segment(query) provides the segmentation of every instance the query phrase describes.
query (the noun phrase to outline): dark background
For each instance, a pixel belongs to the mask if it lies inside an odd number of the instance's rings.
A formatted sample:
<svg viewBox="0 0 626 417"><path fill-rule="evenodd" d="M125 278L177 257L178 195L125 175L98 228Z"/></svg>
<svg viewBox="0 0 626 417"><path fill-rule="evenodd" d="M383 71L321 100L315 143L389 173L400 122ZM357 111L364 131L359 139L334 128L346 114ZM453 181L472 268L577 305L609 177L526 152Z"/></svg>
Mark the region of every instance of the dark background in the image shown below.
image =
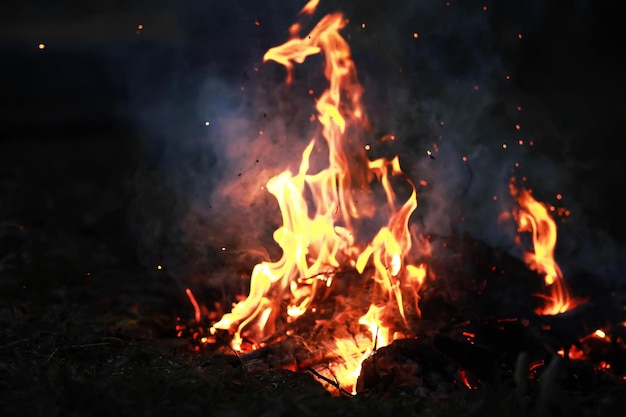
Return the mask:
<svg viewBox="0 0 626 417"><path fill-rule="evenodd" d="M308 116L312 108L307 88L323 89L320 60L313 58L297 69L296 85L289 92L283 87L284 71L273 63L261 63L264 51L285 41L303 1L233 1L31 1L2 5L0 32L2 63L0 114L0 223L5 241L3 262L12 262L21 244L45 249L45 257L63 261L77 275L109 268L145 269L156 272L158 264L177 281L209 285L226 283L235 267L243 276L260 257L279 219L273 199L250 192L252 186L295 161L309 134ZM378 152L401 154L405 171L416 180L427 179L434 188L422 190L418 217L434 231L439 231L441 213L446 213L453 228L460 215L476 219L466 230L506 248L506 238L491 231L498 211L508 208L505 191L513 161L521 161L537 199L572 209L560 235L562 265L584 264L614 279L623 277L619 263L626 235L623 175L624 104L623 23L616 1L507 0L497 1L350 2L322 0L313 23L326 11L342 10L351 21L345 30L365 90L364 103L376 130L371 138L392 132L399 140ZM440 141L440 152L433 161L424 152ZM469 155L471 176L459 160ZM503 206L490 206L493 195L500 195ZM535 146L514 147L519 137ZM503 154L502 142L515 149ZM268 139L256 140L260 129Z"/></svg>

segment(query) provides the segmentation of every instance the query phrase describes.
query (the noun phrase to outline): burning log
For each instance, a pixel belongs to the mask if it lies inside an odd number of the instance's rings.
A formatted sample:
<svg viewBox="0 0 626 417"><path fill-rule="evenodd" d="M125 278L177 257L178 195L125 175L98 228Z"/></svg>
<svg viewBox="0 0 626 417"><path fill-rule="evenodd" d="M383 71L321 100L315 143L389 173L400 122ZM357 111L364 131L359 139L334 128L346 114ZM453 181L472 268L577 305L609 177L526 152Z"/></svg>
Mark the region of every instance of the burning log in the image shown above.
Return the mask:
<svg viewBox="0 0 626 417"><path fill-rule="evenodd" d="M537 315L535 309L542 299L532 295L543 287L542 276L530 270L519 260L468 237L438 237L440 241L453 242L446 249L457 255L458 263L443 262L452 255L445 251L433 252L432 263L437 278L423 286L421 306L424 317L409 314L404 339L396 340L388 347L376 347L376 337L371 341L359 320L367 306L367 299L350 295L371 293L373 283L370 267L360 273L351 269L328 271L321 275L305 279L333 283L311 305L311 310L294 321L283 321L276 331L263 339L248 343L244 332L244 343L251 348L239 353L237 359L246 370L257 372L279 369L312 373L328 387L337 392L351 392L338 381L337 374L343 372L328 366L346 364L346 357L338 347L337 340L352 341L356 352L375 352L365 354L358 383L352 392L367 393L413 392L422 395L438 395L455 386L474 387L496 380L501 374L518 369L517 360L524 354L532 366L521 373L535 379L553 356L559 355L563 358L570 376L567 382L590 387L596 370L610 366L615 375L623 375L626 362L624 344L626 313L619 298L608 295L603 299L597 298L557 315ZM595 329L604 329L611 337L602 337L593 334ZM585 350L586 363L572 361ZM228 334L221 331L213 336L224 342ZM399 329L403 324L399 321L393 325ZM433 364L430 369L424 362ZM392 316L384 321L389 324Z"/></svg>
<svg viewBox="0 0 626 417"><path fill-rule="evenodd" d="M271 369L285 369L295 371L302 371L312 367L339 359L326 350L312 348L306 344L302 338L292 336L270 344L258 349L238 355L242 365L247 371L261 372Z"/></svg>
<svg viewBox="0 0 626 417"><path fill-rule="evenodd" d="M543 277L525 266L524 262L508 253L490 246L467 235L452 235L446 236L435 236L430 238L430 244L433 248L428 264L430 273L434 278L421 288L420 305L423 319L438 317L442 326L451 325L459 321L476 321L488 319L514 318L525 318L535 315L534 311L542 305L544 300L536 295L545 290Z"/></svg>
<svg viewBox="0 0 626 417"><path fill-rule="evenodd" d="M490 382L494 380L496 376L496 371L499 369L498 356L492 349L491 351L472 342L456 340L450 337L440 334L435 337L433 341L433 346L452 360L459 366L463 368L481 382Z"/></svg>
<svg viewBox="0 0 626 417"><path fill-rule="evenodd" d="M465 370L460 368L433 345L432 341L424 341L420 339L404 339L395 341L389 345L378 350L363 362L361 373L357 381L356 390L363 395L394 396L401 394L415 395L431 398L439 398L446 397L458 387L475 389L480 383Z"/></svg>
<svg viewBox="0 0 626 417"><path fill-rule="evenodd" d="M605 299L599 299L585 303L571 310L557 315L549 316L537 316L533 321L536 327L540 328L554 337L556 345L555 348L563 348L567 349L572 345L580 347L580 340L597 329L607 328L617 324L619 328L623 328L623 324L626 320L626 312L621 305L616 305L613 298L606 297Z"/></svg>

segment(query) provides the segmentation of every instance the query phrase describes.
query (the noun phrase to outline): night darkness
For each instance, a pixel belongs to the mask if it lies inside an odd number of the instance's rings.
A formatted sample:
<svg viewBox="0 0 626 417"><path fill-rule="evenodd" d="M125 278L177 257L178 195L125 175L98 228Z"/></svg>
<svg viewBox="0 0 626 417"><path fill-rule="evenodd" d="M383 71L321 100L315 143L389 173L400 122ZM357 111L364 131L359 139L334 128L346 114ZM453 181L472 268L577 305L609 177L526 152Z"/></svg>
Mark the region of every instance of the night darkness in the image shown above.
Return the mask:
<svg viewBox="0 0 626 417"><path fill-rule="evenodd" d="M357 134L372 158L399 156L403 172L415 183L419 202L410 224L439 244L432 258L431 277L449 276L418 290L398 279L392 286L414 292L413 311L419 338L406 337L419 361L404 361L419 386L411 395L360 396L364 402L325 403L328 393L307 372L287 373L288 366L269 367L258 379L230 346L224 328L209 348L198 344L237 297L248 293L252 267L282 255L272 235L282 223L277 201L263 188L269 179L288 168L296 170L306 144L320 132L314 101L327 86L320 54L295 67L293 85L285 86L285 68L262 59L267 50L285 42L305 0L92 0L25 0L1 5L0 47L0 414L5 415L207 415L398 415L458 408L448 415L528 415L528 399L539 398L536 416L624 415L626 238L623 154L620 147L626 128L626 66L623 59L624 17L617 1L601 0L322 0L301 35L329 12L341 11L349 21L344 30L364 93L361 99L371 127ZM511 176L523 178L537 200L555 207L558 236L555 258L573 288L594 300L562 314L540 315L530 306L544 282L522 262L514 222L501 219L515 206L508 187ZM279 336L258 349L304 337L285 328L315 322L316 342L357 320L353 289L372 288L369 272L357 274L350 264L302 281L339 276L359 278L334 281L343 293L334 299L329 288L312 313L291 323L274 308ZM595 362L570 360L567 378L550 369L585 335L607 348ZM504 377L482 390L465 389L453 362L461 356L467 364ZM439 384L424 394L433 402L422 403L423 381L448 371L451 400L438 401ZM420 369L437 353L460 352L431 373ZM322 315L341 306L354 316L336 327ZM489 351L472 340L475 328L488 331ZM616 331L600 341L590 332L609 324ZM359 222L367 237L377 231L374 218ZM541 360L541 365L517 362L528 350ZM449 350L421 339L436 334ZM566 389L569 396L552 396L550 385ZM400 179L399 200L413 190ZM463 343L439 337L462 333ZM204 308L193 310L192 290ZM196 355L220 347L222 355ZM540 411L561 401L553 414ZM274 307L286 301L272 292ZM519 392L532 381L530 396Z"/></svg>
<svg viewBox="0 0 626 417"><path fill-rule="evenodd" d="M286 141L282 138L308 132L309 88L323 88L319 61L308 62L296 69L297 79L292 91L285 90L283 69L260 61L265 50L283 42L302 2L268 1L105 2L33 1L3 7L0 46L3 55L0 162L1 224L35 230L39 240L78 271L117 267L153 269L162 264L178 280L211 284L222 279L206 277L222 247L235 248L235 255L225 255L219 266L243 265L242 272L258 259L279 219L274 202L266 196L249 195L249 186L284 167L285 156L300 152L304 140ZM620 55L623 31L616 1L502 1L347 2L322 0L319 13L340 9L351 21L346 31L365 92L364 101L374 128L373 137L393 132L398 138L392 148L380 150L399 154L413 179L427 179L441 188L419 195L423 219L434 232L446 221L437 218L443 208L454 219L453 206L478 217L497 214L498 207L488 208L493 195L503 191L512 161L522 160L537 198L572 209L572 214L559 237L566 241L563 257L598 257L596 262L617 268L625 239L622 158L618 146L624 134L624 65ZM501 144L508 141L513 149L518 138L534 141L534 147L502 153ZM441 134L446 142L435 161L424 155ZM454 165L465 154L472 165L472 179ZM251 142L259 129L276 135L265 143ZM476 236L502 243L485 225ZM557 193L563 193L563 202L554 200Z"/></svg>

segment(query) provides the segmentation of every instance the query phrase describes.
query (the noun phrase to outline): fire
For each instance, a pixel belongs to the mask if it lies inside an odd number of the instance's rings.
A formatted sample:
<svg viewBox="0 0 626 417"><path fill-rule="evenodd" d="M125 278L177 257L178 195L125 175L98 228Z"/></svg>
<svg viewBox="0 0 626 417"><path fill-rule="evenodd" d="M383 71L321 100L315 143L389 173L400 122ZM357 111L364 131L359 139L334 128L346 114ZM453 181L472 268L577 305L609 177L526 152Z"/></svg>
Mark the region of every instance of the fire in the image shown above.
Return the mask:
<svg viewBox="0 0 626 417"><path fill-rule="evenodd" d="M297 22L290 29L291 39L279 46L269 49L264 56L264 61L275 61L287 69L287 85L293 81L294 63L301 63L309 56L320 53L325 57L324 74L330 85L316 100L317 117L328 154L328 165L318 172L312 172L310 159L320 140L314 138L303 151L298 171L287 170L269 180L265 188L277 199L282 217L282 226L275 230L273 237L282 250L282 257L275 262L261 262L252 269L249 296L238 303L214 325L215 329L229 330L234 333L232 344L234 349L240 349L243 339L260 340L277 332L277 321L283 302L287 299L288 322L294 322L306 312L314 308L313 304L322 289L332 289L333 282L341 278L336 272L353 270L361 274L370 273L374 283L371 305L358 322L371 336L371 344L364 346L349 339L339 337L333 341L335 353L343 359L342 368L336 366L331 370L333 378L345 389L354 388L362 360L377 347L385 346L403 333L394 328L390 318L399 315L406 325L404 288L411 288L417 312L417 291L425 279L427 268L423 265L410 265L406 259L412 246L412 238L408 226L409 218L418 205L416 191L412 182L403 176L399 158L369 160L366 155L367 149L359 137L368 124L361 102L362 91L348 44L340 33L347 23L341 12L324 16L306 36L299 37L300 26ZM388 218L369 242L358 226L360 219L380 218L380 212ZM406 200L398 197L392 187L392 176L404 180L409 191ZM375 196L369 185L375 180L383 187L386 204L375 204ZM312 0L302 9L301 14L312 14L318 1Z"/></svg>
<svg viewBox="0 0 626 417"><path fill-rule="evenodd" d="M276 199L282 218L281 226L274 231L273 238L283 252L278 260L258 263L251 271L249 295L238 302L211 327L208 335L200 334L203 340L214 339L219 330L231 334L230 344L235 352L258 348L282 335L291 335L295 326L309 312L317 314L316 325L325 326L329 321L321 316L321 302L345 279L357 277L369 278L367 291L357 296L370 298L352 305L338 297L337 305L347 311L333 312L333 320L338 322L346 317L353 318L359 334L336 334L323 341L323 348L335 358L320 375L327 381L336 381L336 388L354 392L363 361L376 350L411 334L410 317L421 317L419 305L420 292L427 278L435 277L425 264L414 262L413 247L416 243L421 254L431 253L428 241L409 228L410 218L418 206L416 187L403 173L399 157L371 159L367 156L372 146L364 141L364 132L370 128L361 100L363 92L347 42L340 33L348 22L339 12L323 16L308 34L300 37L301 25L295 22L289 29L290 37L284 44L268 49L263 58L264 62L273 61L286 69L286 85L293 83L295 64L301 64L311 55L322 54L324 58L324 74L329 87L316 98L316 114L309 119L319 121L321 133L306 145L295 169L287 169L269 180L264 188ZM541 295L547 301L536 313L543 315L556 315L572 309L576 304L554 258L557 236L556 225L545 205L535 200L528 190L518 187L512 178L509 191L517 204L512 214L517 222L519 244L523 233L532 237L532 246L523 249L523 259L530 268L543 276L550 295ZM310 0L299 14L312 16L319 0ZM200 321L201 311L191 291L187 289L187 294L194 308L196 321ZM327 157L320 168L317 160L318 154ZM465 332L464 336L473 343L475 333ZM395 135L385 135L380 141L395 140ZM317 89L309 89L308 95L314 97ZM419 184L425 188L429 183L422 179ZM471 389L471 384L464 378L464 383ZM434 160L433 151L426 154Z"/></svg>
<svg viewBox="0 0 626 417"><path fill-rule="evenodd" d="M555 315L572 309L576 304L573 299L569 289L563 278L562 273L554 258L554 251L557 240L557 230L555 222L550 215L545 205L535 200L528 190L517 186L513 177L509 184L510 193L516 199L518 206L513 214L518 223L518 233L530 233L532 237L532 250L524 250L524 260L530 268L544 275L545 284L550 288L550 296L545 296L547 304L536 312L542 315Z"/></svg>

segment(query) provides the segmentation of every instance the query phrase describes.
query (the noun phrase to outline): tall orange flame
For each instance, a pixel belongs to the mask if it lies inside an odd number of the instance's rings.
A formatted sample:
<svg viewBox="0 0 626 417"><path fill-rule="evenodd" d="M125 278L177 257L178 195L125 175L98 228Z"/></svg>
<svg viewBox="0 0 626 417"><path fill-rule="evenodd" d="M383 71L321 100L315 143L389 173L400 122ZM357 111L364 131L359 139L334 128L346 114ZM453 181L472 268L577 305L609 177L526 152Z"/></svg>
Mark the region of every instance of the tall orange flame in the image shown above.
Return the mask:
<svg viewBox="0 0 626 417"><path fill-rule="evenodd" d="M214 327L234 332L233 347L239 350L243 334L258 340L275 332L275 321L283 300L288 299L287 314L293 322L310 308L322 281L330 287L332 279L302 279L306 277L329 277L335 271L348 267L363 274L369 264L377 290L372 305L358 322L371 332L372 345L365 348L359 347L351 340L335 340L335 349L345 360L343 370L333 369L333 374L344 387L354 387L360 364L373 346L381 347L389 343L394 334L384 318L398 311L402 319L406 321L401 288L409 285L415 292L425 279L425 265L404 265L412 244L408 226L409 218L418 205L415 187L409 179L405 178L412 191L406 201L399 205L389 178L402 175L399 158L368 160L364 146L359 142L359 132L368 124L361 103L362 91L348 45L340 33L347 23L341 12L324 16L306 36L299 38L300 24L291 25L291 40L266 52L264 61L272 60L287 68L287 85L293 81L294 63L301 63L310 55L323 53L325 60L324 74L330 85L317 100L316 106L323 136L328 146L328 166L318 172L310 172L310 158L317 141L313 139L305 149L297 172L285 171L269 180L267 190L277 199L282 216L282 226L275 231L273 237L283 251L279 261L258 263L252 271L249 296L234 306ZM377 180L384 190L387 203L382 205L389 218L368 245L359 244L359 230L354 224L357 219L372 217L377 211L369 184ZM301 14L312 14L318 0L311 0L302 10Z"/></svg>
<svg viewBox="0 0 626 417"><path fill-rule="evenodd" d="M516 200L519 206L513 213L518 223L518 233L531 232L533 246L532 251L524 251L524 260L530 268L544 275L545 283L551 290L550 295L545 297L548 304L538 310L537 314L552 315L562 313L574 307L575 304L559 267L554 258L554 251L557 240L557 231L556 224L550 215L545 205L535 200L528 190L517 186L513 177L509 184L510 193Z"/></svg>

